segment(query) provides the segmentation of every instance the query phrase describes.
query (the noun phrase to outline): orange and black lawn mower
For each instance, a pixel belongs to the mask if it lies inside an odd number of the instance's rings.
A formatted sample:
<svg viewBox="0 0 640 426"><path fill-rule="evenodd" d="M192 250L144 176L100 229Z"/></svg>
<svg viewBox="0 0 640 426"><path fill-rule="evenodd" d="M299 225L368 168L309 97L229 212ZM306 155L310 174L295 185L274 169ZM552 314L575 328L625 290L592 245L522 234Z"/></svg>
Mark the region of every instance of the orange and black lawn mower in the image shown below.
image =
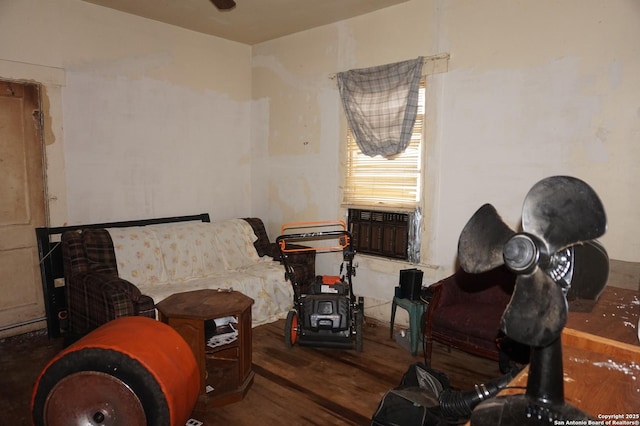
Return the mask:
<svg viewBox="0 0 640 426"><path fill-rule="evenodd" d="M291 347L295 345L352 349L361 352L363 344L364 303L362 296L356 299L353 291L352 277L356 273L352 262L356 252L352 244L352 237L343 220L332 221L287 223L283 225L281 234L276 240L281 256L281 260L285 268L285 277L291 282L294 292L294 301L292 310L288 313L285 325L284 339L287 346ZM300 282L300 274L296 274L289 260L294 253L315 251L317 264L330 264L334 258L340 263L338 275L316 275L314 282ZM318 254L325 254L324 259L319 259Z"/></svg>

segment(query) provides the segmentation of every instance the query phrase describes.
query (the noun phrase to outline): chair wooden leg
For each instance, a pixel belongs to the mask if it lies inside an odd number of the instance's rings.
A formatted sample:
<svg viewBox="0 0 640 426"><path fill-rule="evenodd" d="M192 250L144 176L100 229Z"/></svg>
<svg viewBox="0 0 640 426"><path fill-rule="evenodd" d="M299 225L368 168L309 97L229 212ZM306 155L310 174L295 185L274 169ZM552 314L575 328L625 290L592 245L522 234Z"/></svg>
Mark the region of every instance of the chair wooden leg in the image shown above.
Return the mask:
<svg viewBox="0 0 640 426"><path fill-rule="evenodd" d="M424 335L425 343L425 350L424 352L425 364L428 368L429 367L431 366L432 346L432 342L433 340L431 336L427 336L427 334Z"/></svg>

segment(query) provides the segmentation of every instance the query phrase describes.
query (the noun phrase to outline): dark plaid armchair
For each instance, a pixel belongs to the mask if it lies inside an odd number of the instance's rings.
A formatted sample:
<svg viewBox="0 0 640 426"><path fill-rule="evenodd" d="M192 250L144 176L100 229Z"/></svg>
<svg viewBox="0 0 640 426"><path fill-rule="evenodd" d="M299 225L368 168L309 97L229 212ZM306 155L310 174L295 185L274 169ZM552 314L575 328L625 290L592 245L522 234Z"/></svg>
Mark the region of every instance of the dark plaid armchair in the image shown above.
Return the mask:
<svg viewBox="0 0 640 426"><path fill-rule="evenodd" d="M144 316L155 318L155 305L152 298L141 293L137 286L119 277L113 244L107 229L96 229L82 229L67 231L62 234L61 243L69 320L69 333L73 336L81 336L109 321L124 316ZM258 218L244 218L252 227L257 238L254 244L260 257L267 255L279 261L280 253L275 243L270 242L262 220ZM295 259L295 271L305 281L312 281L315 277L315 252L307 252Z"/></svg>
<svg viewBox="0 0 640 426"><path fill-rule="evenodd" d="M154 302L150 297L143 295L135 285L118 277L114 248L110 235L105 229L84 229L64 232L61 241L69 319L69 331L72 335L81 336L115 318L140 315L155 318Z"/></svg>

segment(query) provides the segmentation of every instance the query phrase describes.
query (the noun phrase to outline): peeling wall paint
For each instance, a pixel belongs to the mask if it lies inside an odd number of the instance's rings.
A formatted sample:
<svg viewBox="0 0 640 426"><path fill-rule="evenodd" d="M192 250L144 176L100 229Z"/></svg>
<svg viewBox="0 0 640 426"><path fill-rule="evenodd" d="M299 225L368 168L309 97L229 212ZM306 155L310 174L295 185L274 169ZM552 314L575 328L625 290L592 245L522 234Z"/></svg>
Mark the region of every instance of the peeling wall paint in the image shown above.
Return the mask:
<svg viewBox="0 0 640 426"><path fill-rule="evenodd" d="M524 195L540 179L555 174L569 174L586 180L602 198L610 221L607 233L601 240L612 258L640 262L640 225L637 213L640 203L634 187L640 179L640 168L634 166L640 156L639 83L640 59L638 48L640 7L637 2L614 0L611 5L597 1L483 2L413 0L381 11L253 46L253 99L267 100L263 125L268 137L268 168L252 170L270 183L269 215L274 227L278 221L317 220L339 217L345 213L340 203L341 168L346 128L337 91L328 76L348 69L365 67L447 52L450 56L448 72L433 77L428 84L425 190L422 262L418 267L424 270L427 285L451 273L456 265L457 240L462 227L480 205L490 201L514 228L518 227ZM391 300L400 269L412 266L405 263L380 261L361 255L356 280L359 292L373 301ZM297 136L304 133L299 123L310 123L315 131L332 130L321 137L321 150L306 151ZM318 172L317 164L335 165L336 177L324 172L321 179L308 171ZM321 207L316 216L303 205ZM326 94L323 103L312 102L322 93ZM291 184L291 178L305 181Z"/></svg>
<svg viewBox="0 0 640 426"><path fill-rule="evenodd" d="M635 189L640 178L640 100L639 2L626 0L578 0L533 2L412 0L376 12L250 47L146 20L76 0L11 0L3 2L0 20L0 76L4 78L29 78L44 85L51 110L51 136L47 141L47 174L52 223L109 220L209 211L215 219L252 214L263 218L273 239L284 221L344 218L340 203L341 167L346 127L334 76L336 72L446 52L451 55L448 72L433 78L428 89L427 146L423 241L429 242L420 266L429 284L454 269L458 234L468 218L483 202L493 202L508 221L517 227L523 196L536 181L551 174L571 174L590 182L604 201L610 226L602 241L613 259L640 262L640 200ZM411 265L362 258L356 282L370 300L389 301L400 270Z"/></svg>
<svg viewBox="0 0 640 426"><path fill-rule="evenodd" d="M250 47L245 45L181 29L88 3L71 0L24 0L3 2L0 17L0 34L5 41L17 40L21 43L4 43L0 48L0 78L30 78L44 86L49 102L52 131L45 134L50 224L57 225L207 212L215 219L250 215L252 206L250 123L251 108Z"/></svg>
<svg viewBox="0 0 640 426"><path fill-rule="evenodd" d="M230 101L226 95L209 91L201 93L190 89L151 79L105 78L92 73L68 72L67 77L67 93L64 104L68 119L65 123L68 195L70 202L70 221L80 223L110 220L114 218L155 217L203 212L209 212L214 219L244 216L250 212L250 190L249 103Z"/></svg>

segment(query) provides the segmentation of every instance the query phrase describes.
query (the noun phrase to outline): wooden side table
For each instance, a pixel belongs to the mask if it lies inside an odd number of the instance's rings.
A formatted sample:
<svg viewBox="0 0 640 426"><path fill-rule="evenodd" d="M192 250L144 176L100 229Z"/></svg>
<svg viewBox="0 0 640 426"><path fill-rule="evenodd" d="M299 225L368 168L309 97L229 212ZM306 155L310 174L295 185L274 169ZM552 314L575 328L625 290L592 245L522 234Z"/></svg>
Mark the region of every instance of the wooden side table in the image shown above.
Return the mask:
<svg viewBox="0 0 640 426"><path fill-rule="evenodd" d="M205 289L174 294L157 304L159 319L174 328L185 340L193 350L200 372L200 393L196 409L203 409L224 405L242 400L253 382L254 376L252 369L252 345L251 308L254 300L237 291L221 291ZM210 349L205 343L205 321L221 318L231 316L237 318L238 336L236 341Z"/></svg>

